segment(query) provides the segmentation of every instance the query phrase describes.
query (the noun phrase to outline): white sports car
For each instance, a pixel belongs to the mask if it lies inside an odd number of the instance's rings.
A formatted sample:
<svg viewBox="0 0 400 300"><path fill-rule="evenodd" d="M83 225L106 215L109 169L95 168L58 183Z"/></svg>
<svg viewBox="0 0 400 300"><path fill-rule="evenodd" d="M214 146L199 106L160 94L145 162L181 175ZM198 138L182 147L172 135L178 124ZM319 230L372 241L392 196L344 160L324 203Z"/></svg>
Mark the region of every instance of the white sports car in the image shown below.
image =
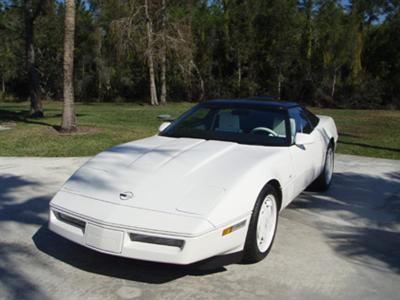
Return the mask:
<svg viewBox="0 0 400 300"><path fill-rule="evenodd" d="M166 122L160 126L158 135L114 147L97 155L81 167L64 185L51 201L49 227L54 232L72 241L101 252L136 259L179 264L188 264L219 255L243 251L243 259L249 262L256 262L264 258L271 248L277 227L278 213L311 184L319 190L326 190L331 182L333 172L334 152L338 136L335 124L332 118L325 116L316 116L296 103L247 100L215 100L196 105L172 123Z"/></svg>

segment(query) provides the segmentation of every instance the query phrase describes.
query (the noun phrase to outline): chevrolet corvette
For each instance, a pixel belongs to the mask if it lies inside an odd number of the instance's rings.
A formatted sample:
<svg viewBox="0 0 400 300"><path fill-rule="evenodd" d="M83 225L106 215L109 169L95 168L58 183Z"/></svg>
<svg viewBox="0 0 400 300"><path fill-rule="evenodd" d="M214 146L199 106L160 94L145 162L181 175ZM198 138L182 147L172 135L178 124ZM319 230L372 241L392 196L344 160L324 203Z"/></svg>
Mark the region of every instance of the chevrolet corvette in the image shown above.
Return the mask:
<svg viewBox="0 0 400 300"><path fill-rule="evenodd" d="M268 254L272 246L277 228L279 212L308 187L321 191L328 189L332 180L335 151L338 135L334 120L329 116L316 115L294 102L258 101L250 100L215 100L197 104L174 121L161 124L158 135L112 147L93 157L70 177L50 202L49 229L67 239L102 253L143 260L179 264L189 264L216 256L238 252L242 252L244 261L257 263Z"/></svg>

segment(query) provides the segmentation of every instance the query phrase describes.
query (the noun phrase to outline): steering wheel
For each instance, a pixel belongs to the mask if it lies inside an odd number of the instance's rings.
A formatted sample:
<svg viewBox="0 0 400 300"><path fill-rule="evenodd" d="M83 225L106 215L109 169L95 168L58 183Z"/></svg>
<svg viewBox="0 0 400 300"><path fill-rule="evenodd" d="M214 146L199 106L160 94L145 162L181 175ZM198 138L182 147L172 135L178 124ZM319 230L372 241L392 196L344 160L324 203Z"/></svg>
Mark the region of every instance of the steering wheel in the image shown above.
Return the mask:
<svg viewBox="0 0 400 300"><path fill-rule="evenodd" d="M276 132L269 128L265 127L256 127L251 130L251 133L262 132L264 132L272 135L273 136L278 136L278 134Z"/></svg>

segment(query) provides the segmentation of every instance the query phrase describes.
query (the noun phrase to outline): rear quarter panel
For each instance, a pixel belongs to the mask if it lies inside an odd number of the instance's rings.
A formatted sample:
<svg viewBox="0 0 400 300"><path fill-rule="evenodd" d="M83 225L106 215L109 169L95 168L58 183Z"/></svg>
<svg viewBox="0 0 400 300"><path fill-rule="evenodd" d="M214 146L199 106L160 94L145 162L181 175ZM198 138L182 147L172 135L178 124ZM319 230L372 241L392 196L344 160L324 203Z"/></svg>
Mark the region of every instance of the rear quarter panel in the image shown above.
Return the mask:
<svg viewBox="0 0 400 300"><path fill-rule="evenodd" d="M332 117L322 115L318 115L320 122L317 127L320 131L324 140L324 141L327 146L332 138L333 138L336 146L338 139L338 134L337 130L336 125Z"/></svg>

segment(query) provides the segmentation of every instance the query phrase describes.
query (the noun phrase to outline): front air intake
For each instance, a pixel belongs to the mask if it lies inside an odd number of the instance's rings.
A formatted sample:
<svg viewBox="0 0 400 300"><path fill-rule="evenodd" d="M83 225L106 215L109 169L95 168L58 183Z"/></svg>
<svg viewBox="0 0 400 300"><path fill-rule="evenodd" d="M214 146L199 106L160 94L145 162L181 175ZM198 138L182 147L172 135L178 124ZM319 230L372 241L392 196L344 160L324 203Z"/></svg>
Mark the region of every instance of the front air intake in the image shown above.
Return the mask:
<svg viewBox="0 0 400 300"><path fill-rule="evenodd" d="M59 212L54 212L55 215L58 220L62 222L66 223L70 225L81 229L84 231L86 224L84 221L78 219L67 215Z"/></svg>
<svg viewBox="0 0 400 300"><path fill-rule="evenodd" d="M141 234L131 233L129 235L131 241L138 242L153 244L175 247L182 249L184 245L184 240L168 238L153 236Z"/></svg>

